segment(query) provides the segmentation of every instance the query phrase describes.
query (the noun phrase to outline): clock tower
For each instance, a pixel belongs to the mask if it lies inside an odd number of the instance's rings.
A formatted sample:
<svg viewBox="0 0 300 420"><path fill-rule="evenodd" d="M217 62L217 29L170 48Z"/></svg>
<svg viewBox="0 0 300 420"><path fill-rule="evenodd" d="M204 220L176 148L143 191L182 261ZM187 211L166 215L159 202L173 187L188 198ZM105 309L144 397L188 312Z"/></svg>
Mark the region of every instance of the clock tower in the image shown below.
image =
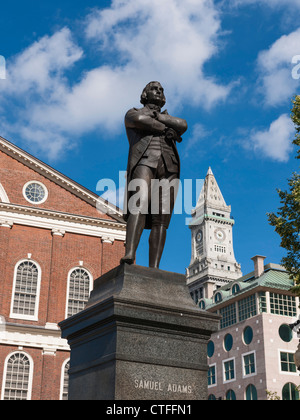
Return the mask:
<svg viewBox="0 0 300 420"><path fill-rule="evenodd" d="M187 269L187 281L192 297L196 302L201 298L211 298L215 289L242 276L240 264L237 263L234 255L232 229L235 221L231 217L231 206L227 206L222 194L211 169L209 168L196 206L192 212L192 220L190 224L192 245L191 260L189 267Z"/></svg>

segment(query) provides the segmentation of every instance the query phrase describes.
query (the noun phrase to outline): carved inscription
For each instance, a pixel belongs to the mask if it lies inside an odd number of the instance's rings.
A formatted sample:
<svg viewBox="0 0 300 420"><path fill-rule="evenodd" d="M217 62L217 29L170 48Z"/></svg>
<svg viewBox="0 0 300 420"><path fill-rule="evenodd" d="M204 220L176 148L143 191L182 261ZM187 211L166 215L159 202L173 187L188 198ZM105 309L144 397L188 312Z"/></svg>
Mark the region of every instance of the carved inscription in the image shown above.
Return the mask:
<svg viewBox="0 0 300 420"><path fill-rule="evenodd" d="M171 383L166 383L159 381L148 380L142 379L135 379L134 382L134 387L137 389L144 389L152 391L166 391L174 393L176 393L191 394L193 390L192 391L192 386L187 384Z"/></svg>

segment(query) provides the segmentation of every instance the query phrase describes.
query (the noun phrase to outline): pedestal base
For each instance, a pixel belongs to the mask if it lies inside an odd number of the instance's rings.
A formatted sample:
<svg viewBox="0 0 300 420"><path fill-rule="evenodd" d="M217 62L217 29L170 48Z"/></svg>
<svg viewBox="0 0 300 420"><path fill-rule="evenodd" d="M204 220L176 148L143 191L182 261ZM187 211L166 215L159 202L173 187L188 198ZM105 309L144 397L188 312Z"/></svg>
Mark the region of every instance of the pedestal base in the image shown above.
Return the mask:
<svg viewBox="0 0 300 420"><path fill-rule="evenodd" d="M207 344L212 332L217 331L219 317L202 311L196 306L190 296L184 275L133 265L124 264L112 270L95 281L94 288L85 310L60 323L63 338L67 338L71 348L69 387L69 400L202 400L207 399Z"/></svg>

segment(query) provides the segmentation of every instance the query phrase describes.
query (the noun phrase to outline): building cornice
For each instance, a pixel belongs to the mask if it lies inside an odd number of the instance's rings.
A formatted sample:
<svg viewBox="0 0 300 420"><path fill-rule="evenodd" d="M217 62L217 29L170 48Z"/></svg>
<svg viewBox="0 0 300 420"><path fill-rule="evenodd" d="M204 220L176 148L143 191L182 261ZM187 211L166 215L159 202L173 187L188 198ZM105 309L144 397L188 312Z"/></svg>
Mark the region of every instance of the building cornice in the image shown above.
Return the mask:
<svg viewBox="0 0 300 420"><path fill-rule="evenodd" d="M102 219L49 210L30 207L0 202L0 224L4 224L12 226L14 224L50 229L52 231L60 231L69 232L92 236L103 237L109 237L115 240L125 240L126 231L126 227L125 223L118 222L112 219Z"/></svg>
<svg viewBox="0 0 300 420"><path fill-rule="evenodd" d="M48 353L51 352L54 356L56 351L69 351L69 346L66 340L61 338L61 332L59 328L50 329L45 327L10 323L6 323L0 333L0 340L1 344L11 345L15 346L41 348Z"/></svg>

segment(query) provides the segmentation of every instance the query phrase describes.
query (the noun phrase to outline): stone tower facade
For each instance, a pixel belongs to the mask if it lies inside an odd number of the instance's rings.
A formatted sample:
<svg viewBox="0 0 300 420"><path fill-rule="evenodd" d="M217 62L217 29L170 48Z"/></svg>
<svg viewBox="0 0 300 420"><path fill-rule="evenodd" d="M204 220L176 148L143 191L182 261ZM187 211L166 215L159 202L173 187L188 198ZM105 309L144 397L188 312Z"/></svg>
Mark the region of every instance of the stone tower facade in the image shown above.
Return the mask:
<svg viewBox="0 0 300 420"><path fill-rule="evenodd" d="M210 298L216 288L223 286L224 284L237 279L242 276L241 267L237 262L234 255L232 229L235 221L231 217L231 206L227 206L211 168L209 168L197 204L192 213L192 220L189 226L191 230L191 261L187 271L187 282L192 296L196 302L202 298Z"/></svg>

